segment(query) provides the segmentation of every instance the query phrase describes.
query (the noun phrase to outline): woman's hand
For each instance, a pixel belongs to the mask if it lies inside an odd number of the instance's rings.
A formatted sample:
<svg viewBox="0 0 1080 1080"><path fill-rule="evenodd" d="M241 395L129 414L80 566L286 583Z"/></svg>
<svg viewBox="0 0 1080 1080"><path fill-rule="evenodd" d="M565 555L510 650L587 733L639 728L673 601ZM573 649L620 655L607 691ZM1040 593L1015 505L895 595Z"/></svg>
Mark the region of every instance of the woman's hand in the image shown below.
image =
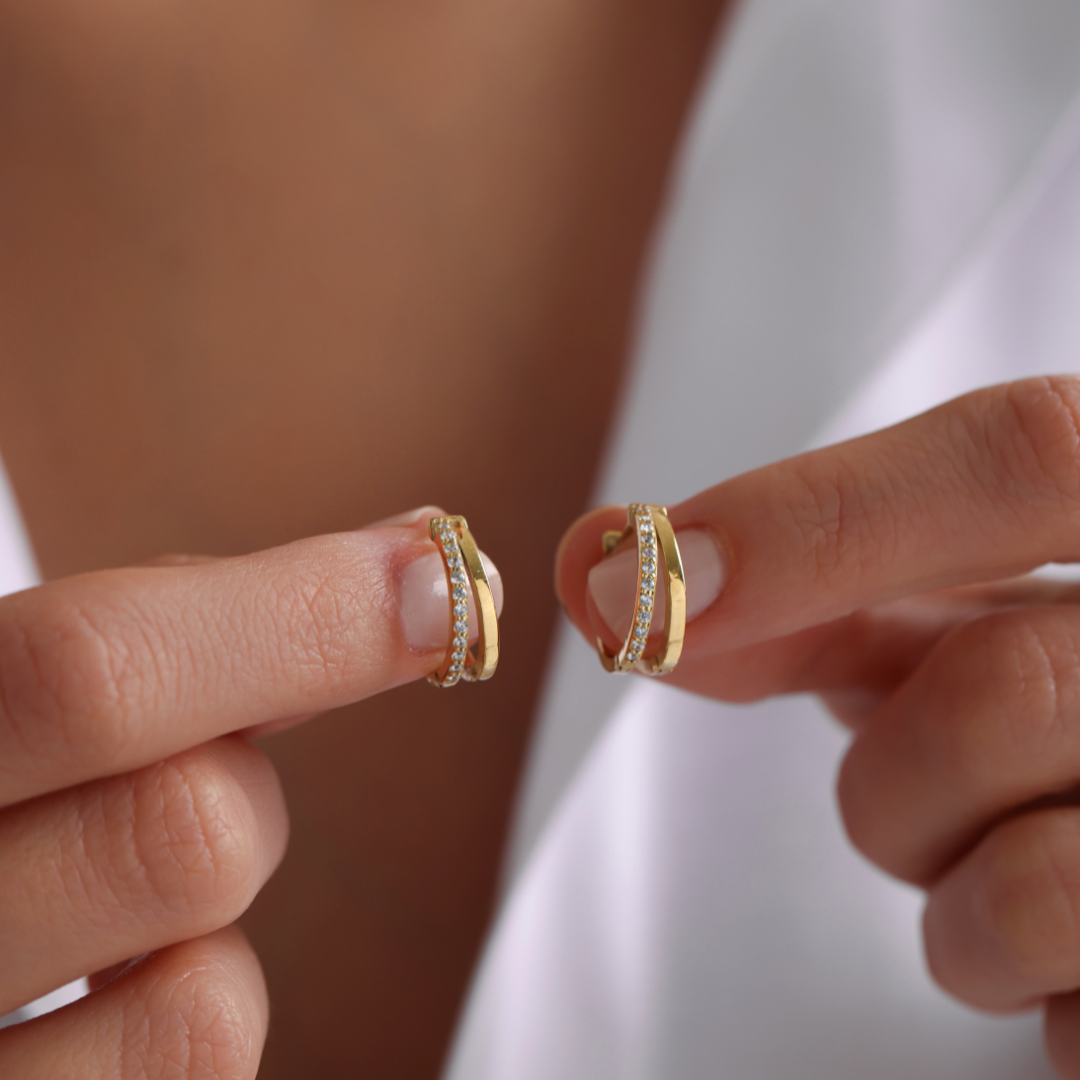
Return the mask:
<svg viewBox="0 0 1080 1080"><path fill-rule="evenodd" d="M1063 1078L1080 1075L1080 587L1016 577L1044 563L1080 561L1080 379L1028 380L971 394L894 428L736 477L670 510L684 554L690 615L682 659L670 682L723 700L744 701L792 691L817 691L856 732L838 783L844 821L855 845L881 868L928 891L923 933L931 972L944 989L977 1008L998 1012L1043 1006L1050 1056ZM636 557L632 552L599 563L601 531L622 526L625 511L605 508L580 520L563 539L557 574L558 591L578 629L617 648L632 618Z"/></svg>
<svg viewBox="0 0 1080 1080"><path fill-rule="evenodd" d="M280 786L268 760L236 732L282 725L421 677L439 665L449 640L449 613L442 559L426 532L429 508L378 528L303 541L248 557L106 571L65 579L0 601L0 1015L76 977L144 957L89 996L58 1012L0 1032L0 1076L46 1080L87 1075L106 1080L176 1071L190 1077L254 1078L266 1031L268 1001L259 965L240 932L230 927L275 869L284 852L289 826ZM501 582L491 573L496 602L501 605Z"/></svg>

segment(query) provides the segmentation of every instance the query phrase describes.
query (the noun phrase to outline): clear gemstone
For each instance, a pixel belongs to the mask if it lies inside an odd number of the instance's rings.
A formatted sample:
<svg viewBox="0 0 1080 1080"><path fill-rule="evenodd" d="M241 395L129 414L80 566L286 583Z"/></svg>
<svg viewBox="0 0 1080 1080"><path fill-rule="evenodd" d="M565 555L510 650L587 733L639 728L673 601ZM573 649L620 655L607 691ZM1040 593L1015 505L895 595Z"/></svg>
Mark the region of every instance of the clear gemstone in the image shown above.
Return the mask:
<svg viewBox="0 0 1080 1080"><path fill-rule="evenodd" d="M452 674L459 674L463 669L463 665L460 663L455 663L450 666L449 671Z"/></svg>
<svg viewBox="0 0 1080 1080"><path fill-rule="evenodd" d="M453 589L452 594L455 601L463 601L467 599L467 592L464 586L455 586Z"/></svg>
<svg viewBox="0 0 1080 1080"><path fill-rule="evenodd" d="M468 620L456 620L453 627L456 634L462 635L467 633L468 629Z"/></svg>
<svg viewBox="0 0 1080 1080"><path fill-rule="evenodd" d="M453 612L456 618L465 619L468 614L468 606L464 603L459 603L454 605Z"/></svg>
<svg viewBox="0 0 1080 1080"><path fill-rule="evenodd" d="M453 641L453 646L454 650L458 651L466 649L467 645L467 639L463 631L460 636L455 637Z"/></svg>
<svg viewBox="0 0 1080 1080"><path fill-rule="evenodd" d="M651 594L643 591L640 595L640 604L642 608L651 608L653 603L653 598Z"/></svg>
<svg viewBox="0 0 1080 1080"><path fill-rule="evenodd" d="M461 570L455 570L451 575L451 582L456 585L464 585L467 579L465 573Z"/></svg>
<svg viewBox="0 0 1080 1080"><path fill-rule="evenodd" d="M637 618L637 623L647 626L651 623L652 611L639 611Z"/></svg>
<svg viewBox="0 0 1080 1080"><path fill-rule="evenodd" d="M645 576L654 576L656 569L656 565L655 560L651 559L643 560L642 567L642 571Z"/></svg>
<svg viewBox="0 0 1080 1080"><path fill-rule="evenodd" d="M463 648L452 652L452 658L454 662L462 662L466 659L467 653Z"/></svg>

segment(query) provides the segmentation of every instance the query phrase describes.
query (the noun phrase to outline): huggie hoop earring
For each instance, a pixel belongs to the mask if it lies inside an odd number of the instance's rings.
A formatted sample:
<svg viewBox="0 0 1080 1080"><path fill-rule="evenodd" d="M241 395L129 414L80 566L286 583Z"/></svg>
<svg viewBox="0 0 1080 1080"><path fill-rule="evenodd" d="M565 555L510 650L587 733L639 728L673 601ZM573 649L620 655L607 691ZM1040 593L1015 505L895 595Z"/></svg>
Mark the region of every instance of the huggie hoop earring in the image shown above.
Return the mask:
<svg viewBox="0 0 1080 1080"><path fill-rule="evenodd" d="M620 673L636 670L649 675L669 674L679 661L683 645L686 619L685 579L681 558L673 529L664 506L632 503L627 510L628 523L624 530L604 532L602 541L605 558L630 534L636 535L638 552L638 576L634 614L630 629L620 651L616 655L608 654L600 637L596 638L597 648L605 671ZM653 616L653 604L660 571L666 587L664 633L663 645L655 655L647 659L643 658Z"/></svg>
<svg viewBox="0 0 1080 1080"><path fill-rule="evenodd" d="M461 679L477 682L489 680L494 673L499 659L499 635L496 609L492 593L477 546L470 532L465 518L460 516L431 518L428 532L441 551L447 576L449 599L450 645L440 668L427 676L429 682L442 688L453 686ZM469 633L468 586L472 589L478 621L478 642L475 658L470 654L468 644Z"/></svg>

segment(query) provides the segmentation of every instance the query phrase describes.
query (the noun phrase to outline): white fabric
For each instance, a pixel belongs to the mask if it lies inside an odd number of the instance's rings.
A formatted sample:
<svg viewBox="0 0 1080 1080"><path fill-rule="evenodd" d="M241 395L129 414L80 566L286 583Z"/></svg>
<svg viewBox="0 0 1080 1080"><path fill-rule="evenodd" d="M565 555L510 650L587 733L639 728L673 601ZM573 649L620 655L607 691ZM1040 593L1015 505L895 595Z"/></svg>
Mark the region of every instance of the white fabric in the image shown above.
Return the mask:
<svg viewBox="0 0 1080 1080"><path fill-rule="evenodd" d="M12 490L5 471L0 463L0 597L40 583L40 576L29 540Z"/></svg>
<svg viewBox="0 0 1080 1080"><path fill-rule="evenodd" d="M0 464L0 596L34 586L40 582L40 576L26 530L4 469ZM86 992L86 979L80 979L6 1016L0 1016L0 1028L43 1014L79 998Z"/></svg>
<svg viewBox="0 0 1080 1080"><path fill-rule="evenodd" d="M1078 366L1080 251L1080 5L1064 0L750 0L704 94L677 179L645 301L637 365L599 499L675 501L721 478L810 445L882 426L979 384ZM989 1020L955 1005L933 988L923 968L918 937L919 896L865 866L844 841L830 790L844 738L804 699L733 709L673 692L659 684L608 679L583 644L566 633L542 714L515 837L506 901L474 985L447 1071L448 1080L607 1080L1041 1080L1048 1077L1036 1016Z"/></svg>

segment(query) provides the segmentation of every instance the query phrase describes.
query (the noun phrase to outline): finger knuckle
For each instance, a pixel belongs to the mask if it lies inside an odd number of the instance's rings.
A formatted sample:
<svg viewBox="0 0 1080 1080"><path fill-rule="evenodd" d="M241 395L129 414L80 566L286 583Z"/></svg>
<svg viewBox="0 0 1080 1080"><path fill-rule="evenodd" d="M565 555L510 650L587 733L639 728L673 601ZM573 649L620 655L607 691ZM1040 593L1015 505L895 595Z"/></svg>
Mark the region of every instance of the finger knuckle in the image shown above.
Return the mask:
<svg viewBox="0 0 1080 1080"><path fill-rule="evenodd" d="M130 1001L125 1012L121 1048L121 1076L126 1080L157 1080L164 1075L195 1078L212 1077L216 1080L248 1080L256 1074L260 1052L258 1028L244 984L225 964L209 962L192 971L163 974L150 988L148 993Z"/></svg>
<svg viewBox="0 0 1080 1080"><path fill-rule="evenodd" d="M89 606L42 597L16 611L0 632L0 711L8 731L32 760L54 760L75 757L111 761L122 746L131 741L127 720L131 713L124 705L136 676L134 660L121 635L110 633L108 615Z"/></svg>
<svg viewBox="0 0 1080 1080"><path fill-rule="evenodd" d="M231 922L247 907L258 888L257 828L249 801L237 781L219 764L205 756L194 753L179 756L132 775L129 819L118 818L116 826L122 838L111 846L117 852L112 861L115 876L129 903L133 898L172 921L179 912L193 919L193 929L203 932Z"/></svg>
<svg viewBox="0 0 1080 1080"><path fill-rule="evenodd" d="M983 879L976 909L983 933L990 942L999 967L1020 983L1043 992L1064 988L1075 978L1080 957L1080 823L1074 814L1046 813L1020 818L999 830Z"/></svg>
<svg viewBox="0 0 1080 1080"><path fill-rule="evenodd" d="M1067 376L1025 380L1011 384L995 392L996 407L987 413L985 437L1001 467L998 472L1018 487L1022 505L1030 507L1033 501L1057 507L1063 505L1074 506L1080 498L1080 378Z"/></svg>
<svg viewBox="0 0 1080 1080"><path fill-rule="evenodd" d="M1039 767L1062 752L1069 737L1067 715L1080 689L1075 675L1080 658L1074 635L1056 611L1037 612L998 612L962 626L945 640L934 656L932 673L940 713L947 721L929 729L936 740L935 758L975 790L999 789L1029 782L1031 767Z"/></svg>
<svg viewBox="0 0 1080 1080"><path fill-rule="evenodd" d="M856 474L837 459L828 469L821 468L820 463L805 468L795 467L791 475L792 485L783 502L783 511L795 533L797 549L801 552L807 575L827 586L831 582L857 576L891 544L890 537L876 525L885 519L879 512L883 490L872 478L872 468L865 476Z"/></svg>

